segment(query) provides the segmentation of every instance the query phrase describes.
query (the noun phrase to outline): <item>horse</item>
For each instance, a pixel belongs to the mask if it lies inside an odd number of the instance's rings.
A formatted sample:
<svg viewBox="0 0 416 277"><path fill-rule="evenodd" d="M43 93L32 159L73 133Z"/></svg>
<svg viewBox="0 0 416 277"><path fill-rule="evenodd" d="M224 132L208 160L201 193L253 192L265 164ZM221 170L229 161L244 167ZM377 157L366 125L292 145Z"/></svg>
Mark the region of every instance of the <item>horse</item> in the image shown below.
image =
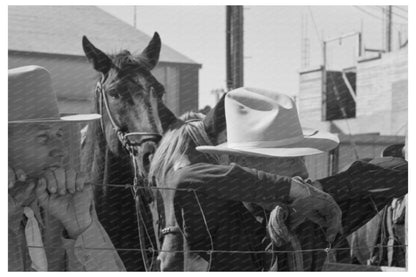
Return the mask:
<svg viewBox="0 0 416 277"><path fill-rule="evenodd" d="M142 189L136 189L132 192L131 186L119 186L123 184L134 184L140 187L147 186L146 180L151 158L161 137L178 118L164 105L162 98L165 93L163 85L156 80L151 71L158 63L161 46L160 36L156 32L147 46L139 55L135 55L126 50L121 51L115 54L108 55L96 47L84 36L82 40L83 49L87 58L99 76L94 90L92 111L102 115L101 121L90 123L87 128L85 140L82 147L81 164L85 172L90 172L90 182L97 185L94 190L95 196L96 210L100 221L108 233L125 266L128 271L141 271L149 269L153 253L144 251L148 248L157 249L158 242L156 229L157 219L152 220L152 216L157 217L152 199L152 193ZM141 214L136 214L136 208L140 208ZM132 194L137 196L136 204Z"/></svg>
<svg viewBox="0 0 416 277"><path fill-rule="evenodd" d="M255 271L276 270L283 271L290 270L289 261L292 249L287 245L277 248L278 252L266 251L271 248L270 236L267 230L269 212L256 206L247 207L246 203L234 201L195 191L178 188L176 183L172 180L175 171L190 164L201 163L226 163L226 157L198 152L195 147L201 145L219 144L225 141L225 129L224 96L203 120L189 120L177 125L166 133L162 139L151 163L149 178L157 188L163 204L161 219L163 241L158 257L161 271L189 271L196 270L229 271ZM299 240L303 253L303 271L312 271L321 270L326 261L332 261L334 256L332 251L327 251L331 245L326 241L324 231L319 225L307 220L292 230ZM337 259L348 260L349 252L346 237L368 221L375 213L367 198L362 197L355 203L350 203L348 194L342 194L343 201L339 204L344 213L343 220L344 234L337 237L333 246L344 249L335 253ZM267 168L261 169L276 174L287 168L294 164L285 164L274 158L268 163L261 163ZM358 206L367 209L368 213L362 214L352 213ZM254 163L257 158L252 158Z"/></svg>

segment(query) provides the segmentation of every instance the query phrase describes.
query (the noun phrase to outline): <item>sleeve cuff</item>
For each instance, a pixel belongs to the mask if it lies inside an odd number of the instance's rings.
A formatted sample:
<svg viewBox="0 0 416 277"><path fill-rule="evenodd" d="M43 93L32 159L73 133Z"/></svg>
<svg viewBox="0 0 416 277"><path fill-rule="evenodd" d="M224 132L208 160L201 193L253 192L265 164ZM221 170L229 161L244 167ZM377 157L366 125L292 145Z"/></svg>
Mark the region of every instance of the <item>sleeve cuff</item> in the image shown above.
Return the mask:
<svg viewBox="0 0 416 277"><path fill-rule="evenodd" d="M77 262L72 262L72 264L78 263L82 265L83 270L90 271L125 271L124 266L108 235L100 224L96 215L92 215L92 222L88 228L80 235L75 239L70 239L67 234L64 233L62 237L63 244L68 254L68 259L73 259ZM79 266L75 267L79 269Z"/></svg>

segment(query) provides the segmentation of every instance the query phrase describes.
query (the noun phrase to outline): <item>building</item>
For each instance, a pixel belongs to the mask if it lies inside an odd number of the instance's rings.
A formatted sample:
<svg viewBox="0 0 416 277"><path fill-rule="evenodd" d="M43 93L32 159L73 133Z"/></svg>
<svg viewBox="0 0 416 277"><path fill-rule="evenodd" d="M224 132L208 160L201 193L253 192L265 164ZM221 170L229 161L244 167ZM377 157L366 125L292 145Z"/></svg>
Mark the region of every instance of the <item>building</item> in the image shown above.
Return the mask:
<svg viewBox="0 0 416 277"><path fill-rule="evenodd" d="M343 71L326 71L326 77L321 67L311 70L300 72L300 88L298 98L299 112L301 121L304 126L317 127L331 131L346 134L378 133L382 135L405 135L406 130L408 105L408 59L407 46L397 51L379 54L375 57L358 60L356 67L344 69ZM342 76L344 72L349 84L347 85L345 80ZM352 87L352 94L347 87Z"/></svg>
<svg viewBox="0 0 416 277"><path fill-rule="evenodd" d="M95 6L9 6L8 42L9 68L33 64L43 66L50 71L54 89L57 93L59 106L61 114L82 113L89 112L91 105L92 93L98 76L85 57L82 47L82 36L86 35L94 45L107 53L111 53L126 49L132 52L140 53L147 45L151 37L118 19ZM159 65L152 71L155 76L166 88L165 104L178 116L186 111L198 109L198 76L201 65L190 59L166 45L162 45ZM163 44L163 33L161 37Z"/></svg>
<svg viewBox="0 0 416 277"><path fill-rule="evenodd" d="M408 50L407 46L393 52L381 53L370 58L361 58L356 62L356 66L337 71L333 70L325 70L321 67L314 69L300 72L300 79L299 94L297 98L298 109L302 126L338 133L340 138L340 146L332 154L322 154L307 159L308 168L312 178L320 178L344 169L348 165L358 159L379 157L383 149L389 145L404 143L404 137L407 131L408 113Z"/></svg>

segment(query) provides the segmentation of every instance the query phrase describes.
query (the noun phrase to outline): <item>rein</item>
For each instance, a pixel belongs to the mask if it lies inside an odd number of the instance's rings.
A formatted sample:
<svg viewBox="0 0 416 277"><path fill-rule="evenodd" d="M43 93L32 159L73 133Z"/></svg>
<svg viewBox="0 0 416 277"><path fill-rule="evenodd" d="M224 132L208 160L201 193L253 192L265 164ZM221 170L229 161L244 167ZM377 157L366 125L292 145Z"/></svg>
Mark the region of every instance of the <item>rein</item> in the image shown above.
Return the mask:
<svg viewBox="0 0 416 277"><path fill-rule="evenodd" d="M160 134L152 132L123 132L114 119L109 106L106 94L102 87L102 84L105 80L105 76L101 81L97 82L96 93L99 99L99 113L101 117L100 123L103 134L105 135L104 121L103 116L103 103L113 128L122 146L128 153L132 161L134 172L134 176L132 190L136 206L136 213L138 225L139 240L143 262L146 271L150 271L152 266L152 262L149 262L146 252L145 233L149 236L143 218L143 204L140 198L139 190L145 190L138 187L149 187L149 181L141 175L137 160L139 152L139 149L144 142L149 141L153 141L157 143L162 137ZM135 136L146 137L138 143L134 143L129 140L129 136ZM151 199L151 193L144 191L145 198L148 195L147 199ZM143 221L143 225L139 223ZM149 239L152 244L151 238Z"/></svg>

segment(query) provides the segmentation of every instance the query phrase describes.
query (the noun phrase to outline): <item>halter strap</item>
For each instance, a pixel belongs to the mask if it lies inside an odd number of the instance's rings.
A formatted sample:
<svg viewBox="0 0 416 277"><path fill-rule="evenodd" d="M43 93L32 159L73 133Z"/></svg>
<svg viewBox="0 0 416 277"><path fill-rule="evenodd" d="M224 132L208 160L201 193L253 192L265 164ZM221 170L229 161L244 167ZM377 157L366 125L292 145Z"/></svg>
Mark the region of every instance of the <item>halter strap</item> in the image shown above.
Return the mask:
<svg viewBox="0 0 416 277"><path fill-rule="evenodd" d="M144 233L148 234L146 226L145 226L139 222L143 220L142 210L139 193L139 182L142 182L146 184L147 179L140 176L139 170L136 158L138 154L138 149L142 143L148 140L158 141L161 137L161 134L150 132L132 132L126 133L122 131L113 118L106 95L102 88L102 83L107 78L103 77L101 81L97 82L96 91L99 98L99 111L101 115L101 128L104 135L105 133L103 115L103 102L109 118L114 130L116 133L119 140L123 147L130 155L133 165L134 172L133 187L132 186L134 200L136 205L136 212L138 227L140 248L144 266L146 271L149 271L152 265L149 261L145 249L145 244ZM131 143L128 137L133 135L147 136L148 138L137 143ZM146 199L152 198L148 190L143 190L144 196ZM152 244L151 238L149 239Z"/></svg>
<svg viewBox="0 0 416 277"><path fill-rule="evenodd" d="M151 140L156 141L156 142L160 140L162 136L158 133L152 132L128 132L128 133L121 131L121 128L117 124L114 119L110 109L107 97L104 92L102 88L102 84L105 80L104 77L101 81L97 82L96 90L99 95L99 111L102 116L101 119L101 128L104 134L105 133L103 117L103 102L109 118L114 130L116 133L123 147L129 152L133 151L133 148L130 146L138 146L134 143L131 143L128 139L129 136L136 136L138 135L143 136L147 136L148 138L141 142L137 145L139 146L146 141Z"/></svg>

